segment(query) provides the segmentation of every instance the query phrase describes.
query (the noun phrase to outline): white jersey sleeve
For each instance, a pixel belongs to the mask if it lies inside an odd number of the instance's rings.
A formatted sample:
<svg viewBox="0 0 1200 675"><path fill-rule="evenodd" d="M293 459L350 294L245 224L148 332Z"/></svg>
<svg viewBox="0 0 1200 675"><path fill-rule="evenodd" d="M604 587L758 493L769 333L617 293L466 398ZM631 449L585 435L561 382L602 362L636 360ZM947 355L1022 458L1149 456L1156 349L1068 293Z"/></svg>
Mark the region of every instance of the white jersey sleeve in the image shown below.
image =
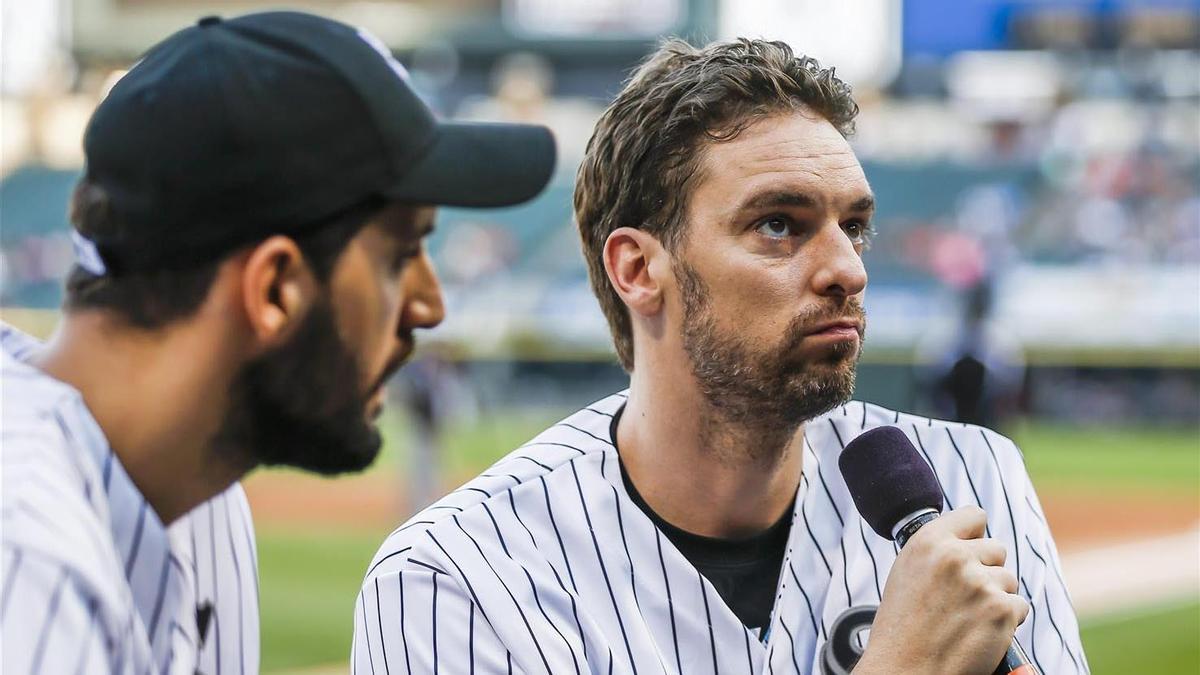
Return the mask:
<svg viewBox="0 0 1200 675"><path fill-rule="evenodd" d="M989 451L994 451L999 475L1006 480L1003 486L1003 510L994 507L989 517L994 536L1010 542L1008 566L1018 574L1019 593L1030 602L1031 611L1017 632L1016 639L1044 673L1089 673L1080 638L1077 620L1062 573L1060 560L1040 503L1016 447L1009 439L989 431L980 431Z"/></svg>
<svg viewBox="0 0 1200 675"><path fill-rule="evenodd" d="M362 588L356 602L354 639L352 649L352 674L392 673L493 674L514 674L523 672L491 626L492 617L486 617L452 576L439 571L410 569L375 576Z"/></svg>
<svg viewBox="0 0 1200 675"><path fill-rule="evenodd" d="M136 664L132 662L121 663L119 657L124 650L112 648L113 642L131 642L128 635L114 634L98 598L85 590L70 569L31 552L11 549L4 552L3 567L3 590L0 596L0 622L2 626L3 658L1 671L9 673L116 673L133 672Z"/></svg>
<svg viewBox="0 0 1200 675"><path fill-rule="evenodd" d="M39 342L0 323L0 364L4 415L0 430L2 556L0 560L0 623L4 671L16 673L134 672L180 675L258 672L259 663L258 581L254 532L244 491L237 483L166 528L129 477L79 393L25 361L41 349Z"/></svg>
<svg viewBox="0 0 1200 675"><path fill-rule="evenodd" d="M101 511L94 510L100 477L93 466L75 459L63 447L63 440L45 428L29 428L19 420L7 419L0 443L3 453L3 508L0 527L3 533L0 561L0 673L140 673L156 669L144 623L140 618L122 572L122 562L110 539Z"/></svg>

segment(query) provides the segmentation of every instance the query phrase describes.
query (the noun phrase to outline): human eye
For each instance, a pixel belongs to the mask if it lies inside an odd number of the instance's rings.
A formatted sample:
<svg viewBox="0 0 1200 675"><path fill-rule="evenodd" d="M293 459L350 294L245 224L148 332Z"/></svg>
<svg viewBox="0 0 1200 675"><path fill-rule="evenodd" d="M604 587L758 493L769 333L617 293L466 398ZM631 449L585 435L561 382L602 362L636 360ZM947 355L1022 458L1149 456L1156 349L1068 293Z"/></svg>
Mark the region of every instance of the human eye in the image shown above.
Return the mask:
<svg viewBox="0 0 1200 675"><path fill-rule="evenodd" d="M876 232L872 224L861 220L852 220L842 224L842 226L847 235L855 246L869 247L870 243Z"/></svg>
<svg viewBox="0 0 1200 675"><path fill-rule="evenodd" d="M422 253L422 249L419 245L415 247L404 247L397 251L390 262L390 270L394 275L402 272L409 262L418 257Z"/></svg>
<svg viewBox="0 0 1200 675"><path fill-rule="evenodd" d="M762 219L756 222L755 231L771 239L783 239L796 233L794 221L785 216L774 215Z"/></svg>

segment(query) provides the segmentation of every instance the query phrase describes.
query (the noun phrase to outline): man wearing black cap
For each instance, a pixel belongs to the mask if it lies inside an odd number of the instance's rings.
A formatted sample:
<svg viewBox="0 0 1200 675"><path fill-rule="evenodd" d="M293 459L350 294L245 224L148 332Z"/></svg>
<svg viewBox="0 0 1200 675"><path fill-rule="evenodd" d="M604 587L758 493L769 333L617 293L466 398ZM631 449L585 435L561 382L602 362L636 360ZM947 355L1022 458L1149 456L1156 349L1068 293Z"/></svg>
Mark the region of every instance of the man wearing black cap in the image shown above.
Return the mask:
<svg viewBox="0 0 1200 675"><path fill-rule="evenodd" d="M412 352L414 330L438 325L444 313L440 288L421 240L431 230L435 205L498 206L526 201L544 187L553 169L553 140L543 128L518 125L460 125L439 123L411 90L404 69L370 35L340 23L300 13L274 12L227 20L208 18L153 47L100 104L85 134L86 171L75 190L70 210L79 260L67 282L64 320L47 346L31 344L7 327L3 333L3 569L0 612L5 672L194 672L201 644L225 634L225 651L256 621L235 598L235 609L204 601L199 560L217 554L205 548L227 538L242 596L255 594L253 534L234 525L245 499L233 483L257 465L290 465L331 475L369 466L382 443L373 422L382 407L384 383ZM203 521L184 515L223 492L227 502L209 509ZM256 670L255 659L241 659L241 670Z"/></svg>

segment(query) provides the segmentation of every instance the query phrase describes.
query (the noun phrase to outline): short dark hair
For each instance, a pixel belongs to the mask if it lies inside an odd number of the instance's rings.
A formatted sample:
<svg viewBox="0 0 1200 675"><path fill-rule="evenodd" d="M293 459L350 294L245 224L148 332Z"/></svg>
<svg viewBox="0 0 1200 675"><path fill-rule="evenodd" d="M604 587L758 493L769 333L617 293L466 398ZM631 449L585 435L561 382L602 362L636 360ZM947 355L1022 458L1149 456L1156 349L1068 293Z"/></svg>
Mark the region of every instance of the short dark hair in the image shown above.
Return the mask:
<svg viewBox="0 0 1200 675"><path fill-rule="evenodd" d="M64 311L99 309L114 312L133 327L144 329L159 328L194 313L206 298L222 261L232 254L232 250L225 254L198 261L145 271L133 271L96 275L76 263L68 273L65 290ZM339 256L357 233L382 206L382 201L373 199L352 207L335 216L308 227L293 238L319 281L326 283ZM106 190L85 176L74 187L69 208L69 220L84 237L120 235L123 225L113 212Z"/></svg>
<svg viewBox="0 0 1200 675"><path fill-rule="evenodd" d="M666 41L636 71L598 121L578 173L574 199L575 212L592 287L608 320L620 362L627 371L633 368L632 326L628 311L607 278L602 258L604 245L611 232L624 225L641 229L660 239L672 252L683 239L682 218L690 188L695 182L700 165L700 151L706 143L730 141L755 120L778 111L808 108L826 119L845 136L852 135L858 108L851 95L851 88L809 56L797 56L784 42L742 39L696 48L676 38Z"/></svg>

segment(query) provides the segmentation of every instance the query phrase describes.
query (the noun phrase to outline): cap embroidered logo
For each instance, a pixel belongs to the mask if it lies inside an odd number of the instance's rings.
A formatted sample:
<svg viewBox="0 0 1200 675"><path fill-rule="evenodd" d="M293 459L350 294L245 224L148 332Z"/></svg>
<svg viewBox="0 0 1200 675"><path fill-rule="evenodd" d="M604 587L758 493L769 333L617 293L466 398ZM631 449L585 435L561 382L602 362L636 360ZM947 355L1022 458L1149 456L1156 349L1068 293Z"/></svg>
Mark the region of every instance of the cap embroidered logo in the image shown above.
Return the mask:
<svg viewBox="0 0 1200 675"><path fill-rule="evenodd" d="M83 269L96 276L104 276L107 270L103 260L95 244L76 230L71 228L70 234L76 261Z"/></svg>

